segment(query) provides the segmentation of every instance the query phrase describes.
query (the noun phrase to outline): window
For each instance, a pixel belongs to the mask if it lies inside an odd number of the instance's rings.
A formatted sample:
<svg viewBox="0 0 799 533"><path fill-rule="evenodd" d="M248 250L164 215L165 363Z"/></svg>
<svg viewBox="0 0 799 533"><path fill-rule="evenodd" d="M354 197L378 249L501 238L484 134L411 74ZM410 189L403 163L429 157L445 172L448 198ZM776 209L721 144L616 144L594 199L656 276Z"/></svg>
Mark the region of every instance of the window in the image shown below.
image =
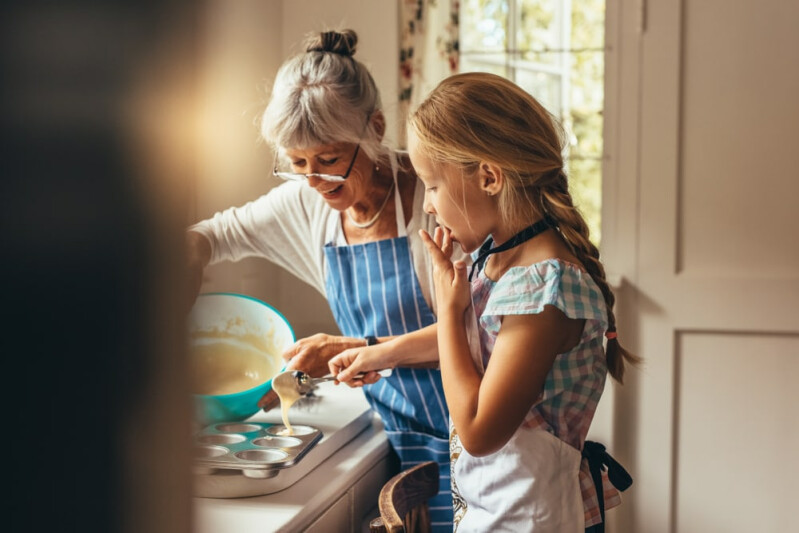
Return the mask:
<svg viewBox="0 0 799 533"><path fill-rule="evenodd" d="M598 245L600 238L603 106L604 94L604 30L605 0L461 0L460 23L460 72L485 71L501 75L513 81L533 95L560 120L568 137L568 152L565 156L571 191L574 201L587 220L593 242Z"/></svg>

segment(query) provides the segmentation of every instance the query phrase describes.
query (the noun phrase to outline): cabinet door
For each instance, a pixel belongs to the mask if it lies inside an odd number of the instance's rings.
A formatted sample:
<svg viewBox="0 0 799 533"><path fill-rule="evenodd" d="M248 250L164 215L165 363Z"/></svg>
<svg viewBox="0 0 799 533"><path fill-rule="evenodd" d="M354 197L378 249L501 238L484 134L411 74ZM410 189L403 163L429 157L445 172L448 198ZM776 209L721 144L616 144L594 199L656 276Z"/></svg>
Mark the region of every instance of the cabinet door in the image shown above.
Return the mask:
<svg viewBox="0 0 799 533"><path fill-rule="evenodd" d="M352 514L351 509L352 505L351 498L352 498L351 491L348 491L332 505L303 532L306 533L322 533L338 531L342 532L349 531L354 531L352 520Z"/></svg>
<svg viewBox="0 0 799 533"><path fill-rule="evenodd" d="M609 1L609 32L611 89L608 106L611 146L619 149L610 155L606 205L609 221L603 231L609 242L605 251L628 282L620 297L620 337L646 359L642 368L628 372L628 383L615 393L615 448L636 480L622 507L613 513L616 532L714 532L787 531L795 529L793 513L799 467L794 451L799 448L799 386L799 235L799 173L795 156L799 151L799 31L799 3L780 0L739 1L717 0L651 0L645 2Z"/></svg>

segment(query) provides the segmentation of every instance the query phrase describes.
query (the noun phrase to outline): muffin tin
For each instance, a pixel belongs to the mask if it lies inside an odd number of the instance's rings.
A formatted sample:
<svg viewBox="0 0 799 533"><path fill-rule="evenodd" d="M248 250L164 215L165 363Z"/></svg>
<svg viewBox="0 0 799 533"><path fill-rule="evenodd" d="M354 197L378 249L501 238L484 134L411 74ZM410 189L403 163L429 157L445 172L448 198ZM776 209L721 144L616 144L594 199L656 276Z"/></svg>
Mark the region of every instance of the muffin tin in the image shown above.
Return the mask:
<svg viewBox="0 0 799 533"><path fill-rule="evenodd" d="M295 465L322 437L322 432L316 428L304 425L292 425L294 435L281 435L285 429L284 425L258 422L224 422L210 425L194 435L195 474L213 474L223 470L227 471L238 470L246 477L262 479L276 476L279 470Z"/></svg>

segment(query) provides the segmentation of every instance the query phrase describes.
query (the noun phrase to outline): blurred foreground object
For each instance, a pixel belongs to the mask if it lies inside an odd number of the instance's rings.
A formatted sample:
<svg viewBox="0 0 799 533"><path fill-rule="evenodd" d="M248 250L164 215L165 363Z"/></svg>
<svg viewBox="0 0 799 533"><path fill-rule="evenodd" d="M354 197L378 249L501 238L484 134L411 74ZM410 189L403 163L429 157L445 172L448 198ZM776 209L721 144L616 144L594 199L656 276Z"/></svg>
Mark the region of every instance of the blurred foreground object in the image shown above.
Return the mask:
<svg viewBox="0 0 799 533"><path fill-rule="evenodd" d="M16 436L18 459L11 463L12 498L6 520L26 531L190 532L189 407L185 371L185 350L180 271L187 179L191 171L191 135L180 135L190 116L196 4L187 1L43 2L5 2L0 27L0 147L3 162L0 183L2 310L6 433Z"/></svg>

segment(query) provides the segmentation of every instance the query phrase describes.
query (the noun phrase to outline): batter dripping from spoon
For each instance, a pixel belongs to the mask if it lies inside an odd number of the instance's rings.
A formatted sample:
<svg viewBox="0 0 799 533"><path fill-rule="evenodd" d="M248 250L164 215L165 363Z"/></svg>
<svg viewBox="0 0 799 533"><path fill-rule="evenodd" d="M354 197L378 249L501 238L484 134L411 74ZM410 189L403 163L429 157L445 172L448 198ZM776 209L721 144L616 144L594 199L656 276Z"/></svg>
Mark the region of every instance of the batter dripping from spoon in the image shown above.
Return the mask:
<svg viewBox="0 0 799 533"><path fill-rule="evenodd" d="M281 373L273 379L272 386L280 400L281 406L282 418L285 429L279 432L280 435L293 435L294 431L289 421L288 413L289 409L301 396L301 395L291 371Z"/></svg>

